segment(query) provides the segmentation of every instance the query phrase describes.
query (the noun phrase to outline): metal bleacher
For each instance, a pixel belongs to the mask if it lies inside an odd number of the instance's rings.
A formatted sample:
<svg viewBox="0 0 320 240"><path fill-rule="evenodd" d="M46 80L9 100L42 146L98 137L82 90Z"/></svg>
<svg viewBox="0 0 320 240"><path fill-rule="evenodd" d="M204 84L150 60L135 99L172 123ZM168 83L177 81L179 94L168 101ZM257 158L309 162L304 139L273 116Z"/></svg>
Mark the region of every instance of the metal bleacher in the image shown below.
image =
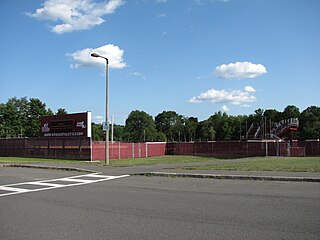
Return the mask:
<svg viewBox="0 0 320 240"><path fill-rule="evenodd" d="M264 138L271 139L277 139L279 140L284 138L289 132L297 130L299 126L299 122L298 118L291 118L289 119L283 120L274 124L271 125L271 122L270 123L268 129L268 134L266 131L267 127L266 124L261 123L260 125L256 123L252 123L248 130L246 134L246 139L266 139ZM270 125L272 126L271 128Z"/></svg>

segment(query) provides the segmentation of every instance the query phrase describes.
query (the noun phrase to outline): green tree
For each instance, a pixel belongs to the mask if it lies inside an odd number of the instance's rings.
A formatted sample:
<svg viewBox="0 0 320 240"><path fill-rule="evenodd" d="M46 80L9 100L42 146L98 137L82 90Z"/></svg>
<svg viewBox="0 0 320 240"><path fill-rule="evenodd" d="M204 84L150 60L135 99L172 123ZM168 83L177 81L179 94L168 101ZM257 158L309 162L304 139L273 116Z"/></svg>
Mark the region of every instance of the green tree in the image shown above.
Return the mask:
<svg viewBox="0 0 320 240"><path fill-rule="evenodd" d="M227 140L231 140L232 133L233 131L233 127L234 127L230 120L231 120L227 114L219 111L219 112L216 113L208 119L209 121L212 125L216 133L215 138L215 140L220 141Z"/></svg>
<svg viewBox="0 0 320 240"><path fill-rule="evenodd" d="M160 132L164 133L166 135L166 139L170 141L180 141L182 137L184 128L183 125L183 117L175 112L176 111L163 111L162 113L158 114L155 118L156 129Z"/></svg>
<svg viewBox="0 0 320 240"><path fill-rule="evenodd" d="M268 109L264 111L264 117L268 118L267 119L267 120L271 120L271 122L278 122L282 120L282 116L281 116L282 114L278 111L274 109Z"/></svg>
<svg viewBox="0 0 320 240"><path fill-rule="evenodd" d="M91 124L92 136L92 140L95 141L103 141L105 140L105 136L103 132L103 129L102 124L91 123L93 124Z"/></svg>
<svg viewBox="0 0 320 240"><path fill-rule="evenodd" d="M295 107L297 106L292 105L288 105L284 110L282 114L282 119L284 120L292 118L299 118L300 114L299 108Z"/></svg>
<svg viewBox="0 0 320 240"><path fill-rule="evenodd" d="M198 124L198 118L192 117L186 117L184 118L183 129L183 135L184 141L194 141L196 137L196 132Z"/></svg>
<svg viewBox="0 0 320 240"><path fill-rule="evenodd" d="M197 125L196 134L196 140L199 141L211 141L215 140L216 136L216 132L212 123L210 120L206 120L199 122L199 124Z"/></svg>
<svg viewBox="0 0 320 240"><path fill-rule="evenodd" d="M39 137L40 135L40 118L43 116L47 115L46 104L40 101L39 99L35 98L30 98L28 106L28 125L26 129L26 135L29 137Z"/></svg>
<svg viewBox="0 0 320 240"><path fill-rule="evenodd" d="M157 132L155 127L155 123L153 119L150 115L143 111L135 110L130 113L125 123L124 132L124 138L126 141L133 142L154 141L158 140L157 139Z"/></svg>
<svg viewBox="0 0 320 240"><path fill-rule="evenodd" d="M309 107L301 113L299 120L300 128L299 126L300 132L300 137L298 137L302 140L311 139L320 139L320 107L314 106L310 106L312 107Z"/></svg>
<svg viewBox="0 0 320 240"><path fill-rule="evenodd" d="M0 115L0 120L1 132L0 130L1 137L18 137L25 136L26 132L26 127L29 123L28 122L28 101L26 97L20 98L22 99L18 99L15 97L11 98L10 98L6 104L1 104Z"/></svg>
<svg viewBox="0 0 320 240"><path fill-rule="evenodd" d="M116 141L123 141L124 127L125 126L121 125L114 124L114 136L113 140ZM110 136L111 138L111 135Z"/></svg>
<svg viewBox="0 0 320 240"><path fill-rule="evenodd" d="M57 111L55 115L64 115L68 114L66 110L64 108L61 108L57 109Z"/></svg>

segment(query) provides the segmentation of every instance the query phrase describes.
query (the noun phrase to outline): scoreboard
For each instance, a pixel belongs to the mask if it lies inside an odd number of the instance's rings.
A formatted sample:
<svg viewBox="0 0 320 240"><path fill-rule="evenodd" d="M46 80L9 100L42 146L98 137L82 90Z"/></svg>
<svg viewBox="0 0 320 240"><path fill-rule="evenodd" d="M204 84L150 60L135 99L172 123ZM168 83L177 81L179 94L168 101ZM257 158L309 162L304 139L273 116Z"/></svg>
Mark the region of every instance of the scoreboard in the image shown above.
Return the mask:
<svg viewBox="0 0 320 240"><path fill-rule="evenodd" d="M44 137L91 137L91 112L86 112L84 113L80 113L61 115L47 116L41 117L41 136Z"/></svg>

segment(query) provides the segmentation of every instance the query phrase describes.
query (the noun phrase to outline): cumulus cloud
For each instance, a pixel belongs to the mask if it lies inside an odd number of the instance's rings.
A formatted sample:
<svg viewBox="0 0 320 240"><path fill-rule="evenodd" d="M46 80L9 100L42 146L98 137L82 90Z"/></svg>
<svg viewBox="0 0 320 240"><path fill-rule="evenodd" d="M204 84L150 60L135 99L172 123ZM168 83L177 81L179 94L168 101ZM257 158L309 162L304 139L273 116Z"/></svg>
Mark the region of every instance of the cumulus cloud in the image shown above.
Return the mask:
<svg viewBox="0 0 320 240"><path fill-rule="evenodd" d="M256 64L249 62L235 62L237 63L223 64L215 68L215 74L218 78L225 79L237 79L250 78L254 78L266 73L267 73L266 67L261 64Z"/></svg>
<svg viewBox="0 0 320 240"><path fill-rule="evenodd" d="M225 105L224 104L221 108L222 113L223 112L227 112L231 110Z"/></svg>
<svg viewBox="0 0 320 240"><path fill-rule="evenodd" d="M88 48L81 50L75 51L77 52L67 54L72 60L76 62L75 64L71 64L70 67L72 68L76 68L88 66L94 66L105 65L105 60L101 58L97 58L91 57L91 53L95 52L96 53L109 59L109 67L112 68L122 69L122 68L126 67L126 63L125 63L123 58L124 50L121 49L117 46L112 44L108 44L97 48Z"/></svg>
<svg viewBox="0 0 320 240"><path fill-rule="evenodd" d="M94 122L97 123L102 123L104 120L104 116L101 116L97 115L99 116L94 116L93 119Z"/></svg>
<svg viewBox="0 0 320 240"><path fill-rule="evenodd" d="M247 92L253 93L257 91L251 86L245 86L244 90Z"/></svg>
<svg viewBox="0 0 320 240"><path fill-rule="evenodd" d="M248 103L256 101L256 97L252 95L251 96L252 91L246 91L248 90L252 90L253 88L252 89L246 88L248 89L238 90L221 90L211 89L205 92L203 92L198 96L192 98L187 101L190 103L201 103L205 101L209 101L213 103L218 103L229 104L238 105L242 106Z"/></svg>
<svg viewBox="0 0 320 240"><path fill-rule="evenodd" d="M71 32L77 30L85 30L101 24L105 21L102 16L113 13L118 7L125 3L123 0L112 0L101 2L95 2L92 0L46 0L43 5L43 7L38 9L33 13L28 13L29 16L42 20L47 20L59 23L56 25L52 26L52 31L58 34L62 34L67 32Z"/></svg>

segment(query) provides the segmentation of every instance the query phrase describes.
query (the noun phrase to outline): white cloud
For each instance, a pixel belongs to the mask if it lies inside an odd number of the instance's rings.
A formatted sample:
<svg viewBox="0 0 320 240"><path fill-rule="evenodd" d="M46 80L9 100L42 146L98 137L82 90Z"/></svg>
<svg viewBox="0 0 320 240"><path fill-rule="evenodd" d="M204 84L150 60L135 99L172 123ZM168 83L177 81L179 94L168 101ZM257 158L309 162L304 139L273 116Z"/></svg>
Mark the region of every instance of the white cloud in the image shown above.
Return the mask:
<svg viewBox="0 0 320 240"><path fill-rule="evenodd" d="M253 87L249 86L245 86L244 90L247 92L252 93L256 92L256 91Z"/></svg>
<svg viewBox="0 0 320 240"><path fill-rule="evenodd" d="M142 73L138 72L133 72L129 74L131 75L129 76L133 76L141 79L146 80L146 76Z"/></svg>
<svg viewBox="0 0 320 240"><path fill-rule="evenodd" d="M227 112L231 110L225 105L224 104L221 108L222 112Z"/></svg>
<svg viewBox="0 0 320 240"><path fill-rule="evenodd" d="M124 50L121 49L117 46L112 44L108 44L95 49L91 48L87 48L82 50L79 50L73 53L67 54L70 58L77 62L76 64L70 64L71 68L77 68L87 66L94 66L105 65L105 60L101 58L97 58L91 57L91 53L95 52L96 53L109 59L109 67L112 68L122 69L122 68L126 67L126 63L125 63L123 58Z"/></svg>
<svg viewBox="0 0 320 240"><path fill-rule="evenodd" d="M252 95L248 91L244 90L221 90L211 89L207 91L202 93L198 96L192 98L187 101L190 103L201 103L205 101L210 101L213 103L220 103L238 105L242 106L243 105L247 103L256 101L256 97Z"/></svg>
<svg viewBox="0 0 320 240"><path fill-rule="evenodd" d="M101 2L95 2L92 0L46 0L43 5L43 7L38 9L33 13L28 13L29 16L43 20L49 20L54 22L58 22L58 24L52 27L52 31L58 34L62 34L67 32L71 32L77 30L85 30L101 24L105 21L102 17L104 15L113 13L118 7L125 3L123 0L113 0Z"/></svg>
<svg viewBox="0 0 320 240"><path fill-rule="evenodd" d="M267 73L266 67L261 64L256 64L249 62L235 62L237 63L223 64L215 68L215 74L218 78L225 79L237 79L250 78L254 78L266 73Z"/></svg>
<svg viewBox="0 0 320 240"><path fill-rule="evenodd" d="M93 118L93 122L98 123L103 123L104 117L105 116L94 116Z"/></svg>

